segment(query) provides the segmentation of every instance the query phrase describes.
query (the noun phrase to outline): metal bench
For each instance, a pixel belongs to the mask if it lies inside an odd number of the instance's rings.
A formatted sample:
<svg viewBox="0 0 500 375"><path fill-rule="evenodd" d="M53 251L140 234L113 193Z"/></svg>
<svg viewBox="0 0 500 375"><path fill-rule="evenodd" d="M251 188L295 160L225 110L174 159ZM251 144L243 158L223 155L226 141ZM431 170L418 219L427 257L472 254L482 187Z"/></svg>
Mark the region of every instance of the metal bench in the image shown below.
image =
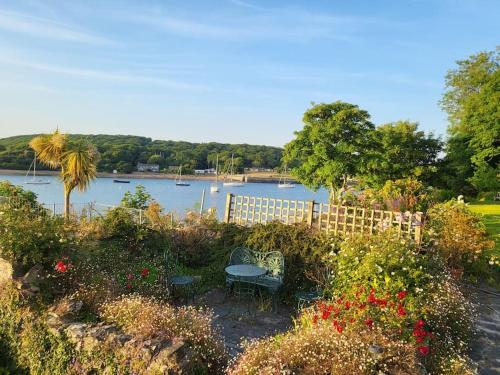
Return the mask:
<svg viewBox="0 0 500 375"><path fill-rule="evenodd" d="M283 284L284 271L285 271L283 254L277 251L265 252L254 251L244 247L238 247L232 251L230 258L229 265L246 264L252 264L266 269L267 270L266 274L252 279L250 282L256 285L264 287L269 291L273 298L273 307L276 312L277 308L277 299L279 290ZM231 289L236 279L230 275L227 275L226 280L226 285L229 291Z"/></svg>

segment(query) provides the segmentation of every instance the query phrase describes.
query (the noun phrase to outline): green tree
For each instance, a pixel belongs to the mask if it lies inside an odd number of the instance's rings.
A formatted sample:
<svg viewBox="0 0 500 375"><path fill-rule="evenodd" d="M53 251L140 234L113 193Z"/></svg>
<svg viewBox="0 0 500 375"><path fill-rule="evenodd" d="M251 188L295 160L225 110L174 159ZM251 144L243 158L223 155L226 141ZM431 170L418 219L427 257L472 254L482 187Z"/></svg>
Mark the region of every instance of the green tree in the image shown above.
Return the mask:
<svg viewBox="0 0 500 375"><path fill-rule="evenodd" d="M374 125L369 121L370 115L364 110L353 104L338 101L330 104L318 104L306 111L303 117L304 126L302 130L295 132L296 138L285 145L283 162L289 166L298 165L292 169L292 174L304 185L314 190L324 187L330 190L332 199L335 199L336 193L346 189L348 178L358 176L363 166L371 156L373 148L373 135Z"/></svg>
<svg viewBox="0 0 500 375"><path fill-rule="evenodd" d="M127 208L131 208L145 210L150 204L153 200L151 195L148 193L143 185L137 185L135 188L135 193L132 194L131 192L127 191L124 195L121 201L121 205Z"/></svg>
<svg viewBox="0 0 500 375"><path fill-rule="evenodd" d="M96 176L96 166L99 159L99 154L96 148L86 140L81 140L74 142L70 142L66 134L62 134L57 129L53 134L37 136L30 141L30 146L35 152L38 159L46 165L52 168L60 168L60 176L64 186L64 203L65 217L69 217L70 207L70 195L75 188L81 191L85 191L88 187L90 183Z"/></svg>
<svg viewBox="0 0 500 375"><path fill-rule="evenodd" d="M498 178L500 159L500 52L498 48L496 52L481 52L465 60L457 62L458 68L449 71L446 77L446 89L441 102L443 109L447 112L450 123L449 130L450 140L458 137L465 143L470 159L463 162L472 164L472 176L467 176L469 181L473 183L478 190L482 189L485 185L483 180L484 176L494 176L498 184ZM456 162L459 158L452 155L451 158ZM461 170L466 170L466 166L461 166Z"/></svg>
<svg viewBox="0 0 500 375"><path fill-rule="evenodd" d="M426 135L424 131L419 131L417 123L406 121L400 121L379 126L375 131L374 136L377 146L375 153L365 166L365 180L370 186L379 187L383 186L386 181L402 179L409 177L416 177L423 182L428 181L430 176L436 171L436 167L438 163L438 156L442 149L443 145L440 139L434 137L432 133Z"/></svg>

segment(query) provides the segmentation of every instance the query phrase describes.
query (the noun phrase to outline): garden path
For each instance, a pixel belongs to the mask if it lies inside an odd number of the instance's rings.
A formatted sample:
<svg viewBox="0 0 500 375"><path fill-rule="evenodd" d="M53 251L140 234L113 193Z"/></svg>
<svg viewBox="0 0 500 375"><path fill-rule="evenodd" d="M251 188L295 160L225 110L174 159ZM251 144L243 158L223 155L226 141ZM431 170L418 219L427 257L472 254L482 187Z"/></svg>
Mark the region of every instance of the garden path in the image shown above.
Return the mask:
<svg viewBox="0 0 500 375"><path fill-rule="evenodd" d="M500 291L484 286L480 288L484 291L477 290L476 296L479 303L479 314L477 322L477 334L473 340L471 357L478 363L479 370L479 374L484 375L500 375Z"/></svg>
<svg viewBox="0 0 500 375"><path fill-rule="evenodd" d="M211 308L214 312L216 317L214 321L215 325L219 328L224 338L230 357L233 358L242 351L241 344L243 340L250 340L270 336L280 332L284 332L288 330L292 327L292 320L291 316L293 312L290 308L284 306L280 306L277 313L269 311L271 307L270 301L257 301L256 306L252 306L250 315L248 312L247 304L243 301L239 302L234 297L230 297L224 302L224 290L220 289L213 289L197 299L196 303ZM259 305L265 305L266 309L259 309Z"/></svg>

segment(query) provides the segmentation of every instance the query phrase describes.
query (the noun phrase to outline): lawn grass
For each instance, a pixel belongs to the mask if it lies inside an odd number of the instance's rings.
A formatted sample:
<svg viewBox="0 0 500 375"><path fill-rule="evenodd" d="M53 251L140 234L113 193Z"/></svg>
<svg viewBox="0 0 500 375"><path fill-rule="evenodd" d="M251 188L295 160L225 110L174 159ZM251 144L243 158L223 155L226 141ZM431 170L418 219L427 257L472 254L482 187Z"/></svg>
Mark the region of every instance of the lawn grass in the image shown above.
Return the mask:
<svg viewBox="0 0 500 375"><path fill-rule="evenodd" d="M474 212L482 215L483 221L486 226L488 232L495 241L496 245L492 252L496 256L500 257L500 204L493 202L474 202L469 204L469 208Z"/></svg>

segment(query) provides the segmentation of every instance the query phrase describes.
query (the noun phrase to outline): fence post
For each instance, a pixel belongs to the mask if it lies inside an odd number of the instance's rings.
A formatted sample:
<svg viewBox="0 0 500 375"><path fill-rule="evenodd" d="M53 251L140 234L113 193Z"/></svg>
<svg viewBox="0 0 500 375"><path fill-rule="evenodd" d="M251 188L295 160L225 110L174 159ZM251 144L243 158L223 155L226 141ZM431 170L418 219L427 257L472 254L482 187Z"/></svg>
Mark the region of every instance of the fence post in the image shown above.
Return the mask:
<svg viewBox="0 0 500 375"><path fill-rule="evenodd" d="M307 223L309 227L312 227L313 223L314 215L314 205L316 204L314 200L310 200L312 201L307 201L308 205L307 218Z"/></svg>
<svg viewBox="0 0 500 375"><path fill-rule="evenodd" d="M231 207L233 194L229 193L227 193L226 198L226 204L224 217L224 221L225 223L229 223L230 221L231 211Z"/></svg>
<svg viewBox="0 0 500 375"><path fill-rule="evenodd" d="M53 217L57 216L56 215L56 205L57 204L53 203Z"/></svg>
<svg viewBox="0 0 500 375"><path fill-rule="evenodd" d="M422 238L423 217L423 216L422 212L417 212L415 215L416 224L415 231L415 242L418 244L416 245L420 245Z"/></svg>

